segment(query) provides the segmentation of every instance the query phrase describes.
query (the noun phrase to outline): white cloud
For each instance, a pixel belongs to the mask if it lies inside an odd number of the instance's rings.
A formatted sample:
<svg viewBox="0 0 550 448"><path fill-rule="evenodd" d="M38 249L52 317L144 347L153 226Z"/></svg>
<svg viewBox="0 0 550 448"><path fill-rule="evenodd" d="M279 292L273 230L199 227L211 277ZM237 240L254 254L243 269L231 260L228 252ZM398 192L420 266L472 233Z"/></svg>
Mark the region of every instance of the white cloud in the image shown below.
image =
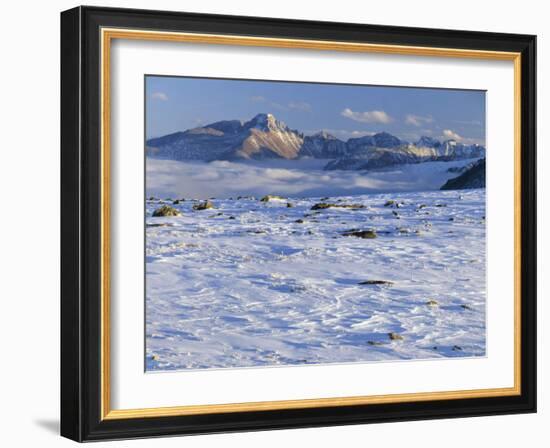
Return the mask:
<svg viewBox="0 0 550 448"><path fill-rule="evenodd" d="M449 129L444 129L441 135L435 136L435 138L442 141L446 140L451 139L466 145L470 145L475 144L485 146L486 143L484 138L465 137Z"/></svg>
<svg viewBox="0 0 550 448"><path fill-rule="evenodd" d="M312 109L310 104L306 102L291 102L289 103L288 104L288 108L291 109L306 112L311 112Z"/></svg>
<svg viewBox="0 0 550 448"><path fill-rule="evenodd" d="M250 101L255 102L265 102L266 100L266 98L258 95L259 96L254 96L250 97Z"/></svg>
<svg viewBox="0 0 550 448"><path fill-rule="evenodd" d="M482 122L478 120L454 120L454 123L465 125L481 126L482 124Z"/></svg>
<svg viewBox="0 0 550 448"><path fill-rule="evenodd" d="M377 110L360 112L351 110L350 108L345 108L340 114L345 117L358 122L367 123L380 123L387 124L393 121L393 118L388 115L385 111L379 111Z"/></svg>
<svg viewBox="0 0 550 448"><path fill-rule="evenodd" d="M431 123L434 121L433 117L429 116L421 116L412 114L408 114L406 117L405 122L406 124L411 125L418 127Z"/></svg>
<svg viewBox="0 0 550 448"><path fill-rule="evenodd" d="M457 133L449 129L445 129L444 131L443 129L443 136L448 139L452 139L458 141L464 140L463 139L463 137L462 137Z"/></svg>
<svg viewBox="0 0 550 448"><path fill-rule="evenodd" d="M164 101L168 101L169 98L168 97L164 92L155 92L151 94L151 99L156 100Z"/></svg>
<svg viewBox="0 0 550 448"><path fill-rule="evenodd" d="M271 102L270 105L273 108L280 110L287 110L287 107L284 105L279 103L273 102Z"/></svg>
<svg viewBox="0 0 550 448"><path fill-rule="evenodd" d="M259 96L252 96L248 99L252 102L257 103L264 103L268 104L271 108L283 111L292 110L300 111L305 112L311 112L312 108L310 104L306 102L300 101L292 101L286 104L284 104L270 100L270 99L263 96L257 95Z"/></svg>

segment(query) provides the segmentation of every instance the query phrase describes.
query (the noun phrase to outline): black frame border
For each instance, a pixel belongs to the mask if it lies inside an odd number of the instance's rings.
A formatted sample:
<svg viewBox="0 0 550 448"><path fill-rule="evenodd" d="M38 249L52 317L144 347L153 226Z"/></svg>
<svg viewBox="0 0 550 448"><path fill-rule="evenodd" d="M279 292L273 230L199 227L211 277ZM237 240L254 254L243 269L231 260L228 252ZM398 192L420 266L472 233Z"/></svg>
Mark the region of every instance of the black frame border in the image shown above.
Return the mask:
<svg viewBox="0 0 550 448"><path fill-rule="evenodd" d="M76 441L84 441L323 426L536 412L536 136L536 36L527 35L294 20L81 6L61 13L61 435ZM514 52L521 54L521 395L496 397L331 407L112 420L101 420L101 238L101 146L100 142L101 72L101 52L100 31L101 27L301 39Z"/></svg>

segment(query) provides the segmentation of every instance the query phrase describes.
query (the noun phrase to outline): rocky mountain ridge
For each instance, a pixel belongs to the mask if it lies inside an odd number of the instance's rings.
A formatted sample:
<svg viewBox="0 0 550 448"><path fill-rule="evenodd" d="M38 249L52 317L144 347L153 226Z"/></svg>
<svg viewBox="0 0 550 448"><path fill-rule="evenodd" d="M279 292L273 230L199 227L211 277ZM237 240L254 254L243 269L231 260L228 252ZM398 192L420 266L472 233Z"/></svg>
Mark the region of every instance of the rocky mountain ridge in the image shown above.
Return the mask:
<svg viewBox="0 0 550 448"><path fill-rule="evenodd" d="M485 157L485 148L477 144L467 145L453 140L439 141L430 137L424 136L414 143L406 142L391 134L384 132L343 141L325 131L321 131L312 135L305 135L300 131L290 128L271 114L262 113L245 122L237 120L226 120L148 140L146 144L146 154L151 157L175 160L200 160L205 161L222 160L241 161L248 160L316 158L331 160L324 169L331 170L364 170L381 168L393 165L409 163L419 163L427 161L446 161Z"/></svg>

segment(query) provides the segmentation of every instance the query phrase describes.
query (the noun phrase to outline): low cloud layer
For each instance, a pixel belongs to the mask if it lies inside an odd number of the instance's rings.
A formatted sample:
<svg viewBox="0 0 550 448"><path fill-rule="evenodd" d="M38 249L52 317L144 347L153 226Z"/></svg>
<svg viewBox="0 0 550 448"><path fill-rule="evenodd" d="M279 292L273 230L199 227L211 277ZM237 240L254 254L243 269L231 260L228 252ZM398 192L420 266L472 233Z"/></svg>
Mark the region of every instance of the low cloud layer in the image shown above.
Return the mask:
<svg viewBox="0 0 550 448"><path fill-rule="evenodd" d="M147 194L159 197L179 197L205 199L209 197L226 198L241 195L255 195L275 194L298 197L312 197L361 194L398 191L438 190L453 174L447 172L448 167L465 165L469 161L447 162L432 162L410 165L403 165L387 170L366 172L352 171L323 171L322 168L326 161L313 160L293 161L273 161L268 164L238 163L219 161L208 163L147 159Z"/></svg>

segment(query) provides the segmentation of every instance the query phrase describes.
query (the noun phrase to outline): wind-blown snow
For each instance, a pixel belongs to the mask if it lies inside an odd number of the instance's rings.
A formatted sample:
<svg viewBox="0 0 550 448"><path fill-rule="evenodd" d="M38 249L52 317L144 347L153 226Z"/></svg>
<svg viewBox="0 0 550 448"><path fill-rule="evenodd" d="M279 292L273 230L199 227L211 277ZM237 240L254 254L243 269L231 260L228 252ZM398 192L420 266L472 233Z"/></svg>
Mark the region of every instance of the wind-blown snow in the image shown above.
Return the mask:
<svg viewBox="0 0 550 448"><path fill-rule="evenodd" d="M148 160L148 195L180 197L187 188L186 200L174 206L183 216L152 218L152 212L166 201L155 199L146 202L146 368L150 371L161 370L241 367L480 356L485 356L485 190L414 192L350 195L355 192L414 185L410 178L422 175L425 164L396 169L379 176L354 173L299 172L284 168L265 168L220 162L200 165ZM236 198L236 192L295 194L283 200L262 202L255 198ZM234 199L213 199L214 209L193 212L190 197L216 196ZM312 212L311 207L320 201L341 204L361 204L364 208L331 208ZM375 230L379 237L369 240L341 234L350 229ZM425 182L442 184L451 174L444 171L453 164L447 163ZM306 192L332 190L331 198L306 197ZM367 280L387 280L391 285L360 285ZM383 205L390 199L399 202L399 207ZM400 335L403 339L390 339L389 333Z"/></svg>

